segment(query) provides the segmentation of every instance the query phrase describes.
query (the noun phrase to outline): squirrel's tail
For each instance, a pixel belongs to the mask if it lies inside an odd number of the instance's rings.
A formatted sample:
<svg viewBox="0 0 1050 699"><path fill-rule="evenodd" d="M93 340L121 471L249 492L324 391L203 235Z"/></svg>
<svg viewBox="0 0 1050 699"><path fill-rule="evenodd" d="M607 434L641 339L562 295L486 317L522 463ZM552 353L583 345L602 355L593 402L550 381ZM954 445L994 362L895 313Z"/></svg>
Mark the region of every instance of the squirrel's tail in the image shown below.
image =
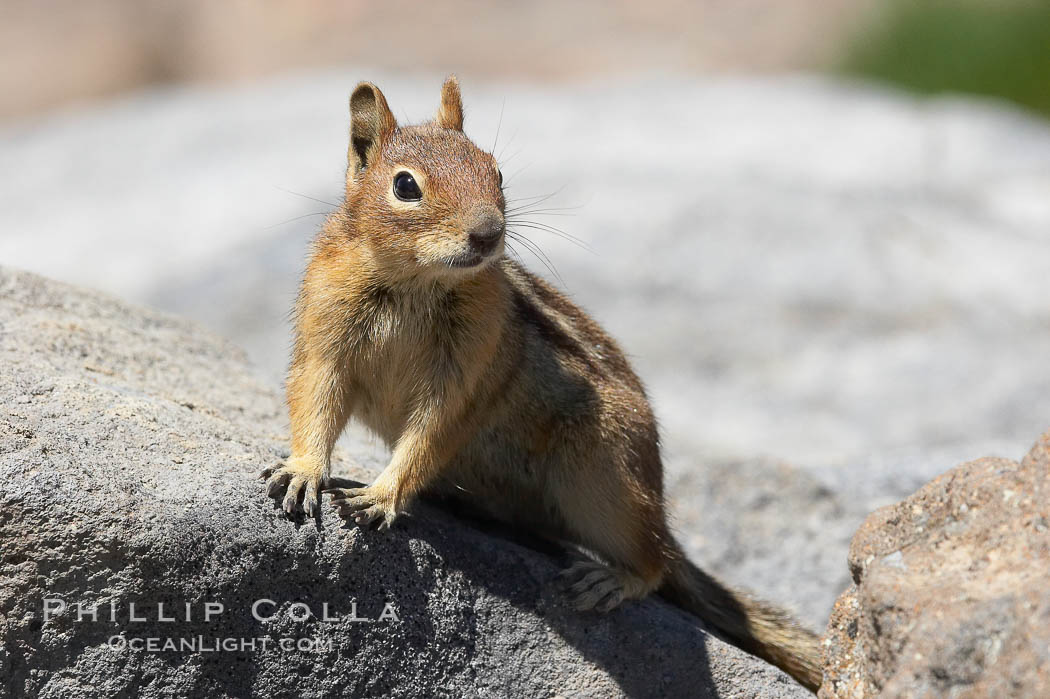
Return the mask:
<svg viewBox="0 0 1050 699"><path fill-rule="evenodd" d="M697 616L721 635L738 647L779 667L811 691L816 692L822 681L821 656L818 636L800 625L788 612L724 585L687 560L684 554L679 554L668 565L665 579L657 593L677 606Z"/></svg>

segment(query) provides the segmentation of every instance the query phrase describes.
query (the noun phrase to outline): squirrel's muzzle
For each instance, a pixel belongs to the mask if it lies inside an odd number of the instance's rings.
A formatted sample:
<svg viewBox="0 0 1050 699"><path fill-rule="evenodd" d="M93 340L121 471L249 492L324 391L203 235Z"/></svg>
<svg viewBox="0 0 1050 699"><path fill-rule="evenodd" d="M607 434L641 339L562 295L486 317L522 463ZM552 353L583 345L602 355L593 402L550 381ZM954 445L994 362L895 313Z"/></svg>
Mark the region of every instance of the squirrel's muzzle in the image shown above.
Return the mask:
<svg viewBox="0 0 1050 699"><path fill-rule="evenodd" d="M498 211L485 211L477 216L468 230L469 243L473 251L482 255L487 255L497 248L501 241L505 230L505 224L503 216Z"/></svg>

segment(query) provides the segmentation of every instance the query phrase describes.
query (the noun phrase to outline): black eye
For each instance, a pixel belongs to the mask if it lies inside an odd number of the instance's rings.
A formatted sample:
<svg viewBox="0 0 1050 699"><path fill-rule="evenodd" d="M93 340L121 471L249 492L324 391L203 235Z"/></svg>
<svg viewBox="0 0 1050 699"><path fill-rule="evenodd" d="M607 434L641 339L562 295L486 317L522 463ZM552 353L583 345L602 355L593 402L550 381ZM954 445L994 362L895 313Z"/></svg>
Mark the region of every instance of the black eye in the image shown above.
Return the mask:
<svg viewBox="0 0 1050 699"><path fill-rule="evenodd" d="M497 170L499 186L502 188L503 184L503 176L501 170Z"/></svg>
<svg viewBox="0 0 1050 699"><path fill-rule="evenodd" d="M393 183L393 191L396 197L403 201L419 201L422 197L422 193L414 178L410 173L402 171L395 176Z"/></svg>

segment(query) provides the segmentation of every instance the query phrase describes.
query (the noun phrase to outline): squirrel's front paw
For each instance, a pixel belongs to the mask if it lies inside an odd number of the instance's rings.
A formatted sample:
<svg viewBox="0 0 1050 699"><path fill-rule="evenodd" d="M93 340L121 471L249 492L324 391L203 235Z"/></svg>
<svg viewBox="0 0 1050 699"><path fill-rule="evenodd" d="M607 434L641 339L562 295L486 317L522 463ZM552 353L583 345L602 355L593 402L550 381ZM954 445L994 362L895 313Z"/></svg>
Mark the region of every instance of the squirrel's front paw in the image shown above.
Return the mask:
<svg viewBox="0 0 1050 699"><path fill-rule="evenodd" d="M342 519L354 522L360 526L373 526L380 529L388 529L397 517L399 509L395 504L393 495L375 485L357 488L336 488L324 490L332 495L332 501Z"/></svg>
<svg viewBox="0 0 1050 699"><path fill-rule="evenodd" d="M261 478L267 481L267 496L282 501L283 510L290 515L294 515L297 511L306 513L308 517L313 517L320 511L319 502L319 495L324 482L319 469L299 463L292 458L287 464L282 464L262 471Z"/></svg>

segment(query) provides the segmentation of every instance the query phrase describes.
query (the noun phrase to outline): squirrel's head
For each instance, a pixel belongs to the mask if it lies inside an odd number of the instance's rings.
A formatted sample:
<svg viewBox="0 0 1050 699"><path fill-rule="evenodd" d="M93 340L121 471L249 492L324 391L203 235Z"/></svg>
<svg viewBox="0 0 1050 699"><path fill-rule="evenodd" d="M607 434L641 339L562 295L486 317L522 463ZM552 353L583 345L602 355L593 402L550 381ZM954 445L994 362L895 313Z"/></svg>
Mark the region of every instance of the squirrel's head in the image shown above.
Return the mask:
<svg viewBox="0 0 1050 699"><path fill-rule="evenodd" d="M419 125L399 126L381 91L373 83L361 82L350 96L351 121L345 208L355 232L368 238L378 260L396 273L414 277L455 277L475 272L501 256L504 248L505 210L501 173L493 155L478 148L463 132L463 110L457 78L449 77L442 86L441 101L435 120Z"/></svg>

